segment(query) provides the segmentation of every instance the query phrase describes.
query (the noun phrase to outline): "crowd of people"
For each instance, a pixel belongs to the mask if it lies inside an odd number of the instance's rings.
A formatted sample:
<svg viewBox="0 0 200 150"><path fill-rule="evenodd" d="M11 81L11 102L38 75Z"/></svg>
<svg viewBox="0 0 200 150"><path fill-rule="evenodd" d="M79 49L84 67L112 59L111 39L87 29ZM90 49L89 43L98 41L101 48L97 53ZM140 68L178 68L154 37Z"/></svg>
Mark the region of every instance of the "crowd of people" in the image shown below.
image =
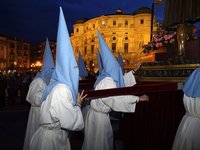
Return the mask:
<svg viewBox="0 0 200 150"><path fill-rule="evenodd" d="M7 106L14 106L18 103L24 105L29 105L29 104L26 100L26 96L29 88L29 84L30 84L35 74L35 72L30 72L26 71L22 72L11 71L7 72L0 72L0 108L3 108Z"/></svg>

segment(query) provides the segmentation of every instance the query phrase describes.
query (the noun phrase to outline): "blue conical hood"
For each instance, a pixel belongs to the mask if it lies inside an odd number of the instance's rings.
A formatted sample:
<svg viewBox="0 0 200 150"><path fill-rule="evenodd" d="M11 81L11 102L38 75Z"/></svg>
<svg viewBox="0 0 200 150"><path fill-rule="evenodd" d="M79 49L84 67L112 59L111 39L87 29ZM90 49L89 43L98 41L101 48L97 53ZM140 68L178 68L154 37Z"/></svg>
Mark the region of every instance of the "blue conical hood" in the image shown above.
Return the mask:
<svg viewBox="0 0 200 150"><path fill-rule="evenodd" d="M82 57L80 52L79 51L78 60L79 74L80 77L87 77L88 76L88 72L87 71Z"/></svg>
<svg viewBox="0 0 200 150"><path fill-rule="evenodd" d="M183 86L183 91L187 96L192 97L200 97L200 68L197 68L197 70L196 68L188 78L185 83L184 88Z"/></svg>
<svg viewBox="0 0 200 150"><path fill-rule="evenodd" d="M109 48L103 38L99 32L100 31L97 31L100 47L100 53L102 60L102 62L103 70L101 74L97 79L96 83L94 84L96 85L98 84L104 75L104 77L108 76L111 77L116 83L118 88L119 87L124 87L124 80L121 68L119 65L119 64L111 52Z"/></svg>
<svg viewBox="0 0 200 150"><path fill-rule="evenodd" d="M43 98L45 99L45 94L48 95L48 94L55 85L59 83L66 84L70 89L72 93L73 98L72 103L74 105L76 105L78 92L79 76L79 71L78 67L74 54L67 27L63 13L62 9L60 6L60 11L59 20L57 37L56 58L56 63L55 70L52 76L51 81L47 89L47 92L45 93Z"/></svg>
<svg viewBox="0 0 200 150"><path fill-rule="evenodd" d="M123 75L124 73L124 64L123 59L119 51L118 52L118 61L121 67L122 71Z"/></svg>
<svg viewBox="0 0 200 150"><path fill-rule="evenodd" d="M100 54L100 53L97 49L97 53L98 65L98 69L99 75L100 75L103 69L102 62Z"/></svg>
<svg viewBox="0 0 200 150"><path fill-rule="evenodd" d="M46 84L48 84L52 75L54 67L54 62L51 50L49 44L48 37L46 40L45 50L44 51L43 58L43 62L42 62L43 64L41 70L41 71L39 74L38 72L35 78L39 77L43 79Z"/></svg>

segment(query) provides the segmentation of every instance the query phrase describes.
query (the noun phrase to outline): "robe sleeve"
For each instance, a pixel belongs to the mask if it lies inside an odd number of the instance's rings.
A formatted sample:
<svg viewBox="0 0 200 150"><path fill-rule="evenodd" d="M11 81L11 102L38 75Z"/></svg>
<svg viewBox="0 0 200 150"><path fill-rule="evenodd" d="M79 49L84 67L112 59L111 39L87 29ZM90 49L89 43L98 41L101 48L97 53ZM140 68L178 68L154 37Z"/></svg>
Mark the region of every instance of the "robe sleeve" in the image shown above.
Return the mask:
<svg viewBox="0 0 200 150"><path fill-rule="evenodd" d="M31 82L31 83L29 87L29 90L27 94L26 100L34 106L40 106L41 102L41 100L40 100L44 91L46 87L46 85L42 79L38 78L37 78L35 79Z"/></svg>
<svg viewBox="0 0 200 150"><path fill-rule="evenodd" d="M113 96L105 98L103 98L101 99L104 104L108 106L115 111L124 112L135 112L136 104L139 100L139 97L134 95L124 95L120 96ZM115 82L111 79L106 79L102 82L99 83L101 84L97 87L103 89L116 88L116 86Z"/></svg>
<svg viewBox="0 0 200 150"><path fill-rule="evenodd" d="M129 72L124 74L124 79L125 87L134 86L136 84L136 80L134 75L133 72L134 71L129 71Z"/></svg>
<svg viewBox="0 0 200 150"><path fill-rule="evenodd" d="M84 125L83 118L80 107L78 106L72 106L71 102L72 96L70 91L66 86L62 85L58 86L57 86L53 95L52 96L52 101L50 109L50 112L51 116L60 122L62 128L69 130L79 130L83 129Z"/></svg>

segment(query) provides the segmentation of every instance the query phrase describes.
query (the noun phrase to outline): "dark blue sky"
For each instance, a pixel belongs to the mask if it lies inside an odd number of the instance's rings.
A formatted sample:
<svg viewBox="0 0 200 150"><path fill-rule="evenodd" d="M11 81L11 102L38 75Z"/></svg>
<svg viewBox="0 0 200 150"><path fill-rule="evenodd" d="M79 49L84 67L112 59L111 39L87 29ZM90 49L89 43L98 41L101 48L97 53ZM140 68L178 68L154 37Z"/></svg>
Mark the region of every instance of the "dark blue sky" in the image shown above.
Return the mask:
<svg viewBox="0 0 200 150"><path fill-rule="evenodd" d="M68 28L71 33L73 29L73 23L77 20L84 17L88 18L88 19L100 16L102 15L115 13L117 8L121 8L125 14L131 14L137 9L144 6L151 8L152 3L155 0L0 0L0 33L8 36L12 38L15 37L18 39L22 39L28 42L32 43L36 43L46 39L47 36L50 39L56 39L57 29L59 10L60 5L63 9ZM155 12L159 20L161 20L163 15L163 5L157 6Z"/></svg>

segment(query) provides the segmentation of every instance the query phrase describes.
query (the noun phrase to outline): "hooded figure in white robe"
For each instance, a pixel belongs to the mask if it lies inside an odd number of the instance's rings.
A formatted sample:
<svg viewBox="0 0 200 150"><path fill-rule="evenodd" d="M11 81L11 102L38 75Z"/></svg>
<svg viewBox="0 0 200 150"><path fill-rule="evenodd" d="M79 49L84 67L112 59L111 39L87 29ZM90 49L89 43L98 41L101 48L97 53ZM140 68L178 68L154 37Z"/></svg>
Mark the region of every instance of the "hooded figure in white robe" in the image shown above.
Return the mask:
<svg viewBox="0 0 200 150"><path fill-rule="evenodd" d="M30 143L30 150L70 150L71 148L68 136L69 130L80 130L84 128L84 124L82 115L80 107L77 103L78 90L79 76L79 72L78 68L72 47L68 31L64 17L63 12L61 7L60 12L58 28L57 39L56 63L55 70L51 78L51 80L44 93L42 97L43 102L41 106L40 117L40 126L33 136Z"/></svg>
<svg viewBox="0 0 200 150"><path fill-rule="evenodd" d="M78 60L78 64L79 72L80 79L84 79L84 78L88 77L88 73L84 63L84 61L80 52L79 50Z"/></svg>
<svg viewBox="0 0 200 150"><path fill-rule="evenodd" d="M120 52L118 52L118 62L121 68L122 72L124 75L124 81L125 87L135 86L134 85L136 84L136 80L134 75L135 71L132 70L126 73L124 71L124 65L123 60L120 54ZM97 57L98 55L97 59L98 61L98 65L99 75L100 75L103 69L102 60L101 56L99 51L97 49ZM139 69L139 65L138 67L137 65L138 68L135 70Z"/></svg>
<svg viewBox="0 0 200 150"><path fill-rule="evenodd" d="M140 101L138 96L131 95L127 95L125 96L115 96L103 98L95 99L91 100L90 107L86 116L84 134L85 132L84 141L82 146L82 150L113 150L113 132L110 120L109 113L112 110L120 112L133 112L135 111L136 103ZM98 31L98 35L100 46L100 54L101 56L103 69L102 69L100 74L97 79L94 86L95 90L98 90L125 87L124 80L124 79L120 65L110 51L108 47L102 37L100 33Z"/></svg>
<svg viewBox="0 0 200 150"><path fill-rule="evenodd" d="M186 81L184 86L183 89L184 94L183 101L186 112L181 121L177 130L173 145L172 150L200 150L200 68L195 69Z"/></svg>
<svg viewBox="0 0 200 150"><path fill-rule="evenodd" d="M40 73L39 71L31 83L29 87L29 90L27 94L26 100L31 104L31 108L30 109L29 114L26 131L26 135L25 136L23 150L28 150L29 144L32 136L39 127L39 117L41 101L41 98L44 91L49 82L53 72L54 64L53 57L50 48L48 39L47 39L44 53L43 58L43 65Z"/></svg>
<svg viewBox="0 0 200 150"><path fill-rule="evenodd" d="M124 81L125 87L127 87L132 86L136 84L136 80L134 75L135 71L131 70L131 71L125 73L124 68L124 64L123 59L119 51L118 54L118 62L122 70L122 72L124 75ZM136 66L139 68L136 68L136 70L139 69L140 66ZM140 63L136 64L139 65L139 64Z"/></svg>

